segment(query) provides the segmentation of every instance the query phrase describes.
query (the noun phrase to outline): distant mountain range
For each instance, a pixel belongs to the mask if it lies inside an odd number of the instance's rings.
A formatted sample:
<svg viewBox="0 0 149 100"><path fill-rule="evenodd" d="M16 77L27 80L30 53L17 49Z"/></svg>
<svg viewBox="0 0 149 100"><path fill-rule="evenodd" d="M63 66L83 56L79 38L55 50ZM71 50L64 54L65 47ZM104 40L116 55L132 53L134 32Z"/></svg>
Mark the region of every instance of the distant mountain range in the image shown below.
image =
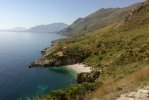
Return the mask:
<svg viewBox="0 0 149 100"><path fill-rule="evenodd" d="M52 23L54 24L43 25L39 25L32 27L28 29L27 29L23 27L17 27L13 29L4 29L0 30L1 31L5 31L18 32L34 32L43 33L41 32L46 33L54 33L59 31L67 27L68 27L68 25L64 23Z"/></svg>
<svg viewBox="0 0 149 100"><path fill-rule="evenodd" d="M44 33L51 32L57 32L67 27L68 27L68 25L63 23L52 23L54 24L42 25L38 25L33 27L28 30L30 32L46 32Z"/></svg>

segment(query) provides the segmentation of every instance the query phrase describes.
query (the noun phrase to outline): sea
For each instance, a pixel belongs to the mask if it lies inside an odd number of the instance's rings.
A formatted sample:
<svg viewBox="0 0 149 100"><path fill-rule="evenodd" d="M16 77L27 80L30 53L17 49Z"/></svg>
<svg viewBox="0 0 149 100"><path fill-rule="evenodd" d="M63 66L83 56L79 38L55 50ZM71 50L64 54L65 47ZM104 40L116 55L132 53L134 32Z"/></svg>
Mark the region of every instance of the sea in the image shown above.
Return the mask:
<svg viewBox="0 0 149 100"><path fill-rule="evenodd" d="M0 100L27 100L25 99L36 97L34 96L44 95L51 91L65 88L75 83L75 72L69 69L62 67L57 67L55 66L47 68L28 68L29 64L38 59L42 56L40 51L47 47L51 47L51 41L64 38L66 37L64 36L52 33L40 33L20 32L0 32Z"/></svg>

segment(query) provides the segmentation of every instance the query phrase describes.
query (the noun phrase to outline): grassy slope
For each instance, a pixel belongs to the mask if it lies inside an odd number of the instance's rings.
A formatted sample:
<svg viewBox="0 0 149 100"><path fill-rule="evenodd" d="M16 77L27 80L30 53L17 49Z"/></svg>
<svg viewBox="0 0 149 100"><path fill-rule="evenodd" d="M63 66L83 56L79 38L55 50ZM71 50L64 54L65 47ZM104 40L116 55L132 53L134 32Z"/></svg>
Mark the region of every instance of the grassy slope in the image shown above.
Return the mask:
<svg viewBox="0 0 149 100"><path fill-rule="evenodd" d="M45 100L52 97L53 95L56 99L56 97L62 97L59 95L65 95L67 99L82 99L82 95L83 95L89 91L91 91L98 87L97 91L90 96L94 96L99 98L103 98L104 96L116 91L113 90L113 83L117 91L126 91L125 88L118 87L118 85L122 84L122 82L130 80L129 77L133 77L130 79L132 80L132 84L126 84L129 88L133 85L137 86L136 84L142 81L144 81L148 83L148 71L149 70L147 65L149 65L149 28L149 5L145 5L143 4L144 5L133 11L130 16L127 17L123 20L121 22L112 24L106 27L96 31L87 34L74 37L60 41L58 49L64 46L66 46L70 49L67 51L68 56L70 56L77 55L81 57L86 54L89 55L83 61L88 65L94 67L100 68L103 71L101 79L99 83L102 83L102 85L97 83L93 84L96 86L90 87L90 83L85 87L84 85L77 85L75 89L69 88L63 91L64 90L57 91L52 95L50 94L42 98L46 99ZM109 89L105 88L106 84L107 82L109 87ZM139 78L137 78L139 73L139 76L140 74ZM144 74L140 75L142 72ZM78 90L78 87L82 87L80 88Z"/></svg>

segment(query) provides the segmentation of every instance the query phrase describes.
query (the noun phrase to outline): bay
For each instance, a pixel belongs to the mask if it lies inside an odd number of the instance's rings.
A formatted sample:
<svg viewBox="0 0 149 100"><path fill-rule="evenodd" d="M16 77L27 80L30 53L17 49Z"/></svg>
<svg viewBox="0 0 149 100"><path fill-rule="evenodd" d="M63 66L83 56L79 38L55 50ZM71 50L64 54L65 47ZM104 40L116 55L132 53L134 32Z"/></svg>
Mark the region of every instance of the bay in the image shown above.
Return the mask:
<svg viewBox="0 0 149 100"><path fill-rule="evenodd" d="M46 68L33 68L29 69L28 66L31 62L35 60L40 58L40 51L47 47L51 47L51 41L58 39L64 38L64 36L59 35L51 33L38 33L18 32L0 32L0 100L16 100L20 98L25 99L28 97L31 97L47 93L49 91L64 88L74 83L75 81L75 74L71 71L65 68L60 67Z"/></svg>

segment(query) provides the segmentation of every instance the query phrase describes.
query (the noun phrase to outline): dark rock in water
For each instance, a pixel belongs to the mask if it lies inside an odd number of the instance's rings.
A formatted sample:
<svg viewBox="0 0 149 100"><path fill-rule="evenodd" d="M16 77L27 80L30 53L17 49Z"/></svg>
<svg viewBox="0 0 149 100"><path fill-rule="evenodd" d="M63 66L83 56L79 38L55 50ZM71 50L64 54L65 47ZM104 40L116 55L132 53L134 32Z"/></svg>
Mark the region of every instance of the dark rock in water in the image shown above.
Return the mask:
<svg viewBox="0 0 149 100"><path fill-rule="evenodd" d="M99 80L100 74L101 76L101 71L99 70L94 70L90 72L84 72L77 75L77 81L78 83L89 82L95 82L98 78Z"/></svg>
<svg viewBox="0 0 149 100"><path fill-rule="evenodd" d="M40 54L45 55L47 50L49 49L47 48L46 48L40 52L42 53Z"/></svg>

